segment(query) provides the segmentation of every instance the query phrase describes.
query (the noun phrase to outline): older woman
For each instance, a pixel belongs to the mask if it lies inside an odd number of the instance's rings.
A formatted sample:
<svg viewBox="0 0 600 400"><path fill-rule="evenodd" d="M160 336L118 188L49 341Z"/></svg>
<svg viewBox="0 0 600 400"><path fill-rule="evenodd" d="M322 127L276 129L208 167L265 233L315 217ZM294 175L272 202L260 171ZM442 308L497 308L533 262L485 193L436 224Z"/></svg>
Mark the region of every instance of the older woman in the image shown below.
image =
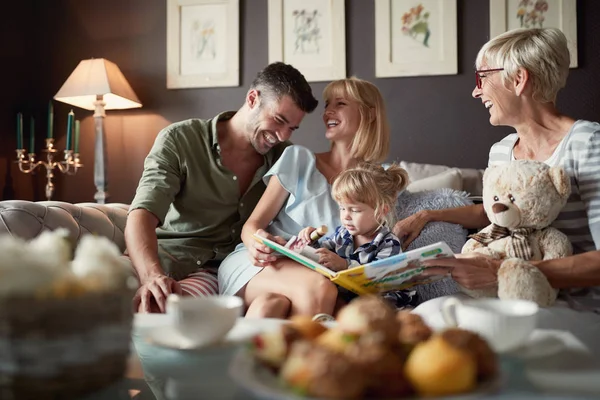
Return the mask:
<svg viewBox="0 0 600 400"><path fill-rule="evenodd" d="M495 126L502 125L514 127L516 131L492 146L489 157L490 166L521 159L538 160L553 166L562 166L571 178L572 192L568 202L553 225L568 236L573 245L575 255L567 258L534 262L554 287L561 289L561 297L570 308L600 314L600 194L600 123L577 120L560 113L555 104L557 93L565 85L569 71L569 53L565 36L560 30L552 28L540 29L518 29L507 32L491 40L480 49L476 62L476 86L472 94L475 99L479 99L490 115L490 123ZM427 222L436 220L458 223L470 228L481 228L489 224L481 204L462 208L421 212L398 223L393 231L410 242ZM461 285L473 289L495 285L500 261L473 255L439 261L435 264L452 268L451 275ZM600 318L593 323L600 328Z"/></svg>
<svg viewBox="0 0 600 400"><path fill-rule="evenodd" d="M330 227L340 226L339 207L330 195L330 185L337 174L361 161L381 161L388 155L390 136L389 127L382 97L377 87L371 83L357 78L336 80L327 85L323 94L326 104L323 116L326 138L332 143L329 151L316 154L301 146L291 146L286 149L278 161L264 177L268 182L267 189L243 228L242 235L243 243L221 263L218 275L220 293L241 296L248 307L246 316L281 317L297 314L313 315L321 313L333 314L337 296L337 290L334 284L319 274L289 259L275 258L269 248L252 239L255 232L283 243L306 226L318 226L324 224Z"/></svg>

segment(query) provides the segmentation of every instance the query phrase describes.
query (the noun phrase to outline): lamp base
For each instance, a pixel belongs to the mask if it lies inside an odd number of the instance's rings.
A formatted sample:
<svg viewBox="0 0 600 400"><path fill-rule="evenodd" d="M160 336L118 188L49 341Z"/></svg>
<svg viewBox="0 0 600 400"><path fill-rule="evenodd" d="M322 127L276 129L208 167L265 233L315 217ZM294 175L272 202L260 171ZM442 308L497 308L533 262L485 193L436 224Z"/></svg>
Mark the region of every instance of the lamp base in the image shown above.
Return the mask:
<svg viewBox="0 0 600 400"><path fill-rule="evenodd" d="M97 191L94 196L95 201L100 204L106 204L107 200L109 196L109 193L105 191Z"/></svg>
<svg viewBox="0 0 600 400"><path fill-rule="evenodd" d="M94 196L94 198L98 204L105 204L108 198L107 185L107 157L105 143L104 121L105 113L104 107L105 103L103 100L101 95L99 95L95 103L96 109L94 114L95 126L95 148L94 171L94 182L97 190Z"/></svg>

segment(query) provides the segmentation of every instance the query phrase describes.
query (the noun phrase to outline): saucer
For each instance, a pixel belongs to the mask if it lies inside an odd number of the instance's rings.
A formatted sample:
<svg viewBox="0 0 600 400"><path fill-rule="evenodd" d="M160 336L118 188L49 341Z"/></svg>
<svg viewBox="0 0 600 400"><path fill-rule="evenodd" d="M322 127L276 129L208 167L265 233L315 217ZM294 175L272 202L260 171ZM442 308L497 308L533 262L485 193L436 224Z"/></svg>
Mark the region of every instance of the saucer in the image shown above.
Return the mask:
<svg viewBox="0 0 600 400"><path fill-rule="evenodd" d="M288 321L280 319L256 319L239 317L234 326L222 339L215 342L205 340L202 338L191 338L182 334L170 321L165 325L149 327L145 331L143 337L147 343L161 347L179 350L200 350L209 347L225 347L229 345L233 345L246 343L259 333L275 329Z"/></svg>

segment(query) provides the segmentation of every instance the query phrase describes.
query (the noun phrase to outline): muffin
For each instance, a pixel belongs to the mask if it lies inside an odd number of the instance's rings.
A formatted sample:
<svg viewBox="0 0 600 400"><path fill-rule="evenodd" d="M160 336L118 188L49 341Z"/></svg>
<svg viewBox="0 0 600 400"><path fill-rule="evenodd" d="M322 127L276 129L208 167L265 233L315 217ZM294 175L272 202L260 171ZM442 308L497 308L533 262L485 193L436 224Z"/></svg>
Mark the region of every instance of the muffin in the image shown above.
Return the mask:
<svg viewBox="0 0 600 400"><path fill-rule="evenodd" d="M334 399L358 399L363 397L366 387L366 381L365 376L360 368L341 354L307 341L298 341L292 345L289 355L281 368L280 377L296 393L312 397Z"/></svg>
<svg viewBox="0 0 600 400"><path fill-rule="evenodd" d="M401 344L411 347L420 342L428 339L432 334L431 328L423 321L422 317L405 310L399 310L396 315L396 319L399 323L398 339Z"/></svg>
<svg viewBox="0 0 600 400"><path fill-rule="evenodd" d="M358 336L354 334L348 333L338 328L332 328L318 337L315 341L316 344L326 348L334 352L343 353L347 348L358 340Z"/></svg>
<svg viewBox="0 0 600 400"><path fill-rule="evenodd" d="M426 341L417 344L409 355L405 365L405 375L420 396L441 396L457 394L468 392L474 389L477 383L477 363L471 352L455 346L450 343L440 334L436 334Z"/></svg>
<svg viewBox="0 0 600 400"><path fill-rule="evenodd" d="M458 328L452 328L446 330L441 333L442 337L449 343L455 347L471 353L475 359L477 364L477 376L479 381L487 380L495 376L498 372L498 361L497 356L486 341L476 333Z"/></svg>
<svg viewBox="0 0 600 400"><path fill-rule="evenodd" d="M321 324L313 321L308 317L294 317L287 323L272 331L262 333L254 337L252 343L255 356L264 364L276 370L281 367L287 356L290 348L293 343L299 340L314 340L328 329Z"/></svg>
<svg viewBox="0 0 600 400"><path fill-rule="evenodd" d="M391 344L397 342L397 338L399 325L396 319L396 311L384 300L378 296L372 295L366 295L354 299L346 306L339 311L337 318L337 326L343 331L361 336L367 335L372 336L383 343Z"/></svg>
<svg viewBox="0 0 600 400"><path fill-rule="evenodd" d="M398 352L392 351L389 347L377 342L367 339L361 338L346 348L344 355L360 369L361 373L366 380L366 397L371 398L394 398L403 397L409 395L413 392L411 385L406 378L404 372L404 359Z"/></svg>

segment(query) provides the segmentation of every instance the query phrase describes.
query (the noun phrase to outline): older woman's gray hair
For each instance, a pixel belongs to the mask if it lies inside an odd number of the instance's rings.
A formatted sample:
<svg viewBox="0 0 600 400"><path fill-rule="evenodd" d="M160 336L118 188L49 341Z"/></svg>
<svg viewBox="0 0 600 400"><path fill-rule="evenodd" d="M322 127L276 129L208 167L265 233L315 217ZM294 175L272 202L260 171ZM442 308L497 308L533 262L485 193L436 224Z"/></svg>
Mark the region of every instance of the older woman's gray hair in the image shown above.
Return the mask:
<svg viewBox="0 0 600 400"><path fill-rule="evenodd" d="M488 41L480 50L476 59L476 69L493 68L505 68L502 72L502 81L507 86L515 76L519 68L523 68L528 71L530 81L532 85L532 96L534 100L541 102L555 102L558 91L565 86L569 70L570 56L565 35L558 28L540 28L534 29L521 28L508 31Z"/></svg>

